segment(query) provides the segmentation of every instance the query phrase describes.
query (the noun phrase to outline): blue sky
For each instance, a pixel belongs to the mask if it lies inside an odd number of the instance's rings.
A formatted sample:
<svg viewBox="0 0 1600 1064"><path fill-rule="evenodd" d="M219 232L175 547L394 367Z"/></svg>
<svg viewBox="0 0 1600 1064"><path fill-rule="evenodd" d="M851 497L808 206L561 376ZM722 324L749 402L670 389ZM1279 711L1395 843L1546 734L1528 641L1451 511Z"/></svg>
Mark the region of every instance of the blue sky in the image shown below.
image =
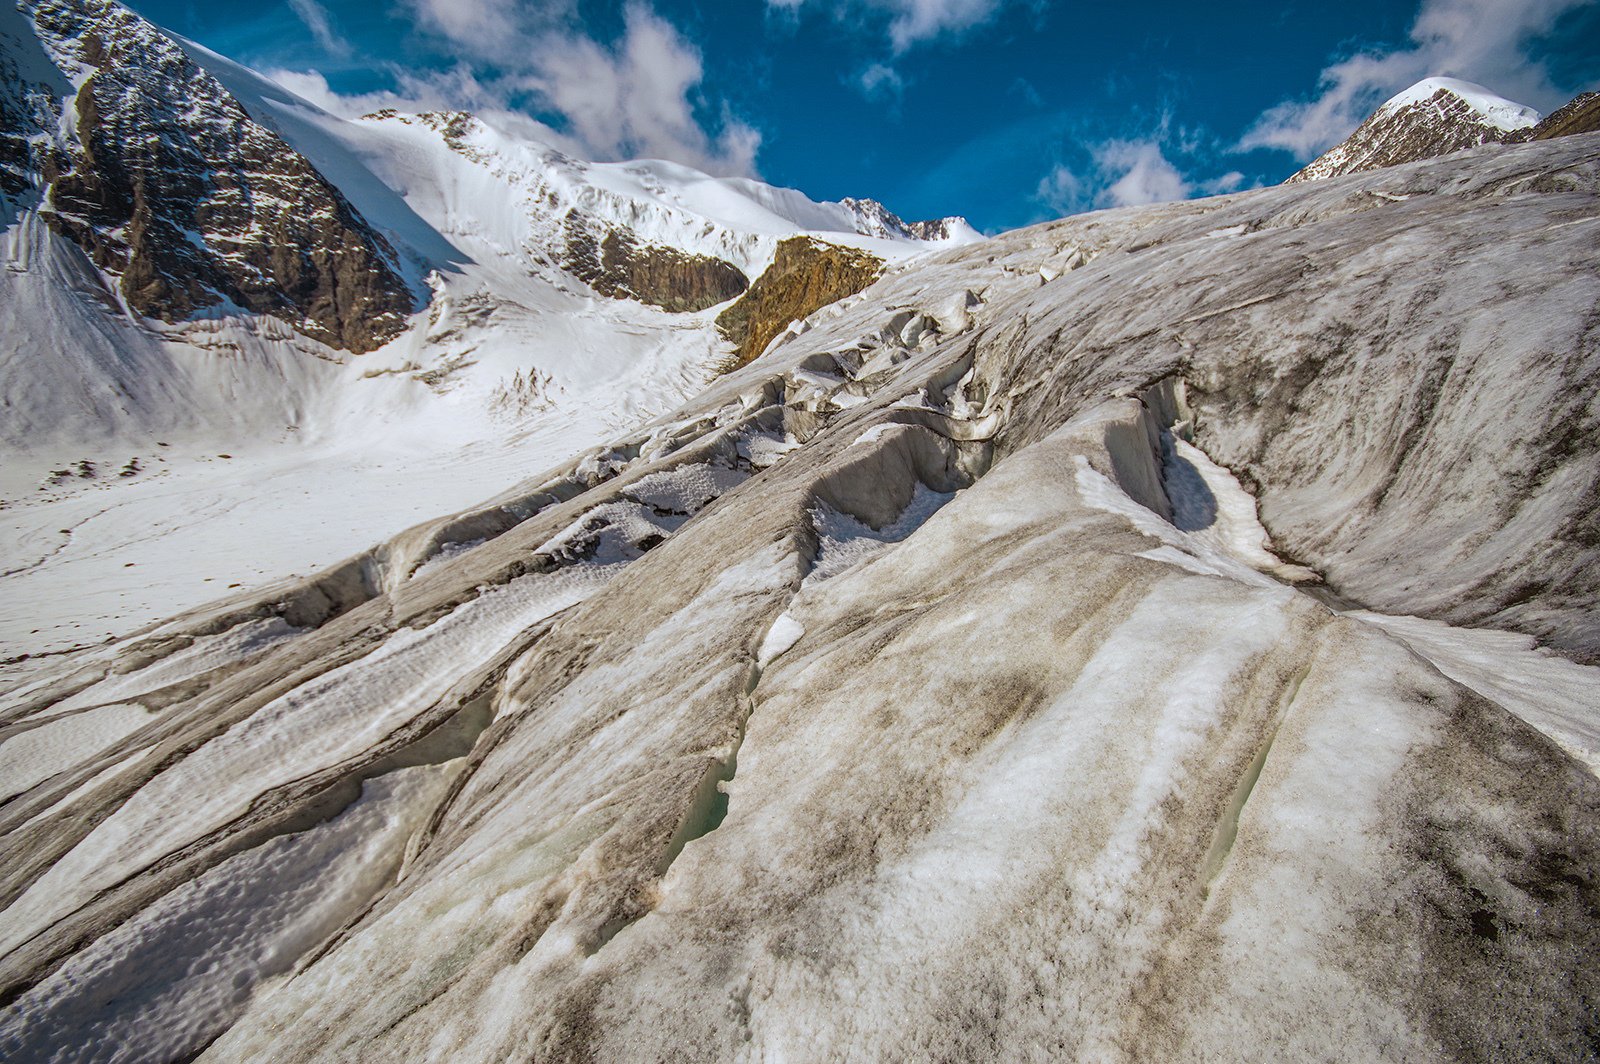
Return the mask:
<svg viewBox="0 0 1600 1064"><path fill-rule="evenodd" d="M160 25L268 73L324 106L353 114L381 107L455 107L496 114L587 158L667 157L719 173L751 174L823 199L869 195L909 219L959 213L989 232L1098 207L1187 197L1276 182L1347 132L1387 96L1430 74L1460 77L1547 112L1581 89L1600 88L1600 0L1289 0L1229 3L1092 0L501 0L133 0L131 6Z"/></svg>

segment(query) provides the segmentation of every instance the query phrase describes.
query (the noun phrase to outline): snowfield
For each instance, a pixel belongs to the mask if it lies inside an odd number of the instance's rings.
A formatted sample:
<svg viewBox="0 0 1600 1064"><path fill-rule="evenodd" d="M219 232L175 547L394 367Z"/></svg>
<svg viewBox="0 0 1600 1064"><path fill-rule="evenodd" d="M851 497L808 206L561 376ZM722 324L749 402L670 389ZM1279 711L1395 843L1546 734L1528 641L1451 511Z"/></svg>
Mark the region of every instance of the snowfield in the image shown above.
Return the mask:
<svg viewBox="0 0 1600 1064"><path fill-rule="evenodd" d="M397 1060L1434 1060L1584 1057L1600 1034L1600 779L1600 549L1596 417L1600 135L1478 150L1370 174L1065 220L906 263L686 401L455 515L430 520L325 570L177 615L149 632L50 660L14 682L0 706L0 755L31 767L2 805L0 1045L9 1059Z"/></svg>

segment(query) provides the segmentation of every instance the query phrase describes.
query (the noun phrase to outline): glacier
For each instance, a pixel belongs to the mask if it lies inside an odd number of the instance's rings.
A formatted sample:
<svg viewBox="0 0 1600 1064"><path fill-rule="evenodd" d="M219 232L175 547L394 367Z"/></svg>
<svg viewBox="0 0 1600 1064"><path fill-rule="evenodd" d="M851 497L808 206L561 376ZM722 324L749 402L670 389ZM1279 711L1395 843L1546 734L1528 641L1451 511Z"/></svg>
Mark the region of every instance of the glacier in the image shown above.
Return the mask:
<svg viewBox="0 0 1600 1064"><path fill-rule="evenodd" d="M1600 780L1598 323L1600 136L1592 133L1180 204L1099 212L899 261L869 290L811 314L748 366L693 386L487 500L428 520L325 569L181 612L139 632L33 664L0 695L0 758L17 742L37 769L0 806L0 1048L10 1060L198 1060L1582 1059L1600 1038Z"/></svg>

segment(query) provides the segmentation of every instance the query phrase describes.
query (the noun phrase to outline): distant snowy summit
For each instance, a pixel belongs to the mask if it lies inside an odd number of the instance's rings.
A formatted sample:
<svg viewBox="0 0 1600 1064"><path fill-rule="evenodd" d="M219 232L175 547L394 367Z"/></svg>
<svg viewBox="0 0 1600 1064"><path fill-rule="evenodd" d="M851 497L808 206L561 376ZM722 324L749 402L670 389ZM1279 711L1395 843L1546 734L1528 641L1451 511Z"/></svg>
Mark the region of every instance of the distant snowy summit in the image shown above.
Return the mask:
<svg viewBox="0 0 1600 1064"><path fill-rule="evenodd" d="M838 204L854 214L856 230L862 234L883 239L935 243L963 244L978 240L982 237L964 218L957 216L922 221L906 222L875 200L844 197Z"/></svg>
<svg viewBox="0 0 1600 1064"><path fill-rule="evenodd" d="M1351 136L1290 177L1289 181L1315 180L1412 162L1490 143L1515 143L1600 129L1600 93L1584 93L1543 120L1535 109L1503 98L1480 85L1445 77L1430 77L1415 84L1383 103Z"/></svg>
<svg viewBox="0 0 1600 1064"><path fill-rule="evenodd" d="M428 214L448 218L471 212L474 226L503 234L498 241L534 273L558 270L603 296L634 300L674 312L700 311L740 295L772 262L779 242L801 236L867 250L880 260L898 259L926 248L972 242L983 238L961 217L906 222L876 200L847 198L837 202L817 202L797 191L746 178L716 177L676 162L646 159L601 164L576 158L523 133L506 131L493 121L464 112L402 113L388 108L348 124L344 136L382 171L391 171L393 156L434 155L433 171L451 178L394 174L391 184L404 187L488 181L502 194L482 202L441 204Z"/></svg>

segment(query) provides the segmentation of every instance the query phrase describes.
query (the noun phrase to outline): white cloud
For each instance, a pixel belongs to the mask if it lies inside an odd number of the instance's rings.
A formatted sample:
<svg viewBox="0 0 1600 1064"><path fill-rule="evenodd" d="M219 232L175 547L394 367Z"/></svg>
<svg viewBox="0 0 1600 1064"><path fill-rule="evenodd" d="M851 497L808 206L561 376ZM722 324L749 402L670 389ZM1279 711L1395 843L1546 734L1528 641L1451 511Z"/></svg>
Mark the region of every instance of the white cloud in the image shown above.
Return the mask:
<svg viewBox="0 0 1600 1064"><path fill-rule="evenodd" d="M338 56L349 56L352 51L351 45L339 35L333 27L331 17L326 8L316 0L289 0L289 6L295 14L310 31L321 47L330 54Z"/></svg>
<svg viewBox="0 0 1600 1064"><path fill-rule="evenodd" d="M713 141L696 121L691 99L704 74L700 54L674 27L639 4L626 9L624 37L609 47L578 34L549 35L535 44L530 54L527 87L566 118L571 135L600 155L612 157L660 156L720 173L751 173L760 133L723 111L720 135Z"/></svg>
<svg viewBox="0 0 1600 1064"><path fill-rule="evenodd" d="M1245 174L1238 171L1231 171L1217 177L1201 182L1198 186L1206 195L1220 195L1237 191L1243 187L1246 180Z"/></svg>
<svg viewBox="0 0 1600 1064"><path fill-rule="evenodd" d="M1137 206L1187 199L1195 195L1216 195L1238 190L1247 178L1237 170L1203 180L1191 176L1167 155L1174 146L1173 132L1165 119L1154 136L1140 139L1112 139L1088 147L1088 164L1079 172L1064 164L1056 164L1037 184L1033 198L1059 216L1093 208ZM1181 141L1175 144L1179 157L1188 154Z"/></svg>
<svg viewBox="0 0 1600 1064"><path fill-rule="evenodd" d="M886 5L893 13L889 28L891 42L896 52L902 52L917 43L951 33L960 33L988 21L997 15L1004 0L888 0Z"/></svg>
<svg viewBox="0 0 1600 1064"><path fill-rule="evenodd" d="M341 118L353 118L388 107L397 106L401 99L399 94L389 92L343 95L333 92L325 76L316 72L269 68L261 71L263 75L297 96ZM430 110L426 105L405 108L409 110Z"/></svg>
<svg viewBox="0 0 1600 1064"><path fill-rule="evenodd" d="M462 64L452 72L418 75L396 70L397 92L338 98L303 75L273 74L288 89L335 113L366 113L386 106L402 110L462 109L543 131L541 137L573 155L606 161L646 156L670 159L719 175L753 175L762 134L721 104L711 130L696 117L704 69L700 51L673 26L640 1L625 8L623 34L613 42L598 41L580 27L572 0L528 4L519 0L405 0L421 27L449 42ZM561 133L517 113L525 108L560 116Z"/></svg>
<svg viewBox="0 0 1600 1064"><path fill-rule="evenodd" d="M1035 192L1035 198L1058 214L1067 214L1082 209L1086 202L1084 183L1080 177L1065 165L1058 164L1040 180Z"/></svg>
<svg viewBox="0 0 1600 1064"><path fill-rule="evenodd" d="M1262 114L1239 142L1239 149L1277 148L1306 160L1348 135L1381 101L1427 76L1450 76L1481 84L1506 97L1547 111L1565 101L1567 95L1553 84L1547 67L1532 55L1530 45L1551 32L1559 18L1595 0L1425 0L1411 28L1407 47L1359 52L1322 70L1316 96L1308 101L1283 101Z"/></svg>
<svg viewBox="0 0 1600 1064"><path fill-rule="evenodd" d="M905 83L901 75L891 67L883 63L872 63L858 77L857 82L863 93L870 100L886 100L899 101L903 94Z"/></svg>
<svg viewBox="0 0 1600 1064"><path fill-rule="evenodd" d="M1117 207L1142 205L1186 199L1196 188L1164 154L1161 144L1155 140L1114 140L1097 146L1092 153L1096 167L1102 177L1110 182L1096 197L1101 205Z"/></svg>
<svg viewBox="0 0 1600 1064"><path fill-rule="evenodd" d="M990 21L1007 5L1028 0L828 0L827 5L831 14L841 21L860 22L874 27L874 32L886 32L895 55L903 54L915 45L947 35L957 35ZM768 10L794 16L809 0L767 0ZM886 22L883 31L875 29ZM1028 6L1038 6L1037 2L1029 2Z"/></svg>
<svg viewBox="0 0 1600 1064"><path fill-rule="evenodd" d="M513 64L526 49L528 38L557 30L571 23L575 14L572 0L544 0L530 5L516 0L403 0L424 28L452 42L465 57Z"/></svg>

